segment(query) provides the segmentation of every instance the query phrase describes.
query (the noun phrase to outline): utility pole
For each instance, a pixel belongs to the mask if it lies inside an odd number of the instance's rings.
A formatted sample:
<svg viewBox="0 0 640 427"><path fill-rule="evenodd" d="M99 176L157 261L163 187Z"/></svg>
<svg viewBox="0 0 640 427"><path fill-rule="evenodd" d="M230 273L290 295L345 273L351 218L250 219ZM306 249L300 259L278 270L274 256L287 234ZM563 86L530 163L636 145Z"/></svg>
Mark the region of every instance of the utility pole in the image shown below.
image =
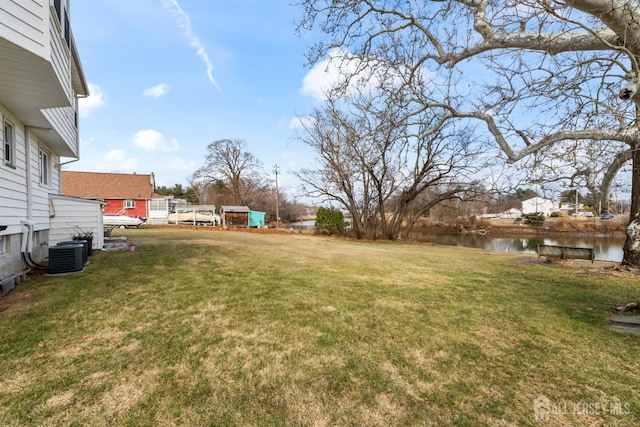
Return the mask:
<svg viewBox="0 0 640 427"><path fill-rule="evenodd" d="M278 192L279 194L278 183L278 173L279 171L277 163L274 167L275 177L275 187L276 215L276 229L279 229L279 218L280 220L279 213L279 202L278 198L279 198Z"/></svg>

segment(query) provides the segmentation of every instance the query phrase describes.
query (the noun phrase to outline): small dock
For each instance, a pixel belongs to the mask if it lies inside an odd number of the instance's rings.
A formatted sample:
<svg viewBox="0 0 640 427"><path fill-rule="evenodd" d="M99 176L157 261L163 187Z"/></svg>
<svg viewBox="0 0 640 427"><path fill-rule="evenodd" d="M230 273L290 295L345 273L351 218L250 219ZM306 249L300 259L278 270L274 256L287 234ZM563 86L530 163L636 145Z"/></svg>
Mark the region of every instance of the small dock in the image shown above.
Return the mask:
<svg viewBox="0 0 640 427"><path fill-rule="evenodd" d="M592 248L549 245L538 245L537 250L539 257L544 256L552 258L556 258L564 260L577 259L589 260L593 263L595 259L595 250Z"/></svg>

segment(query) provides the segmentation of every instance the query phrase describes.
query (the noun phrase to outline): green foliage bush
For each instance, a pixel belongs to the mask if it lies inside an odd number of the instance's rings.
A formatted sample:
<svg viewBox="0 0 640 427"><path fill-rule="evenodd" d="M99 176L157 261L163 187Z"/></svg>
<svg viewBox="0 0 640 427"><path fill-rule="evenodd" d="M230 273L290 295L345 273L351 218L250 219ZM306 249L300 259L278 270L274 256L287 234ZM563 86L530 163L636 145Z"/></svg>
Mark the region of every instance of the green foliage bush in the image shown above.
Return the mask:
<svg viewBox="0 0 640 427"><path fill-rule="evenodd" d="M537 213L523 214L522 216L525 224L534 226L538 226L538 227L543 225L545 221L545 216L543 213L535 212Z"/></svg>
<svg viewBox="0 0 640 427"><path fill-rule="evenodd" d="M317 213L315 226L316 226L317 231L330 235L337 233L344 233L348 224L344 219L344 215L341 211L329 208L320 207Z"/></svg>

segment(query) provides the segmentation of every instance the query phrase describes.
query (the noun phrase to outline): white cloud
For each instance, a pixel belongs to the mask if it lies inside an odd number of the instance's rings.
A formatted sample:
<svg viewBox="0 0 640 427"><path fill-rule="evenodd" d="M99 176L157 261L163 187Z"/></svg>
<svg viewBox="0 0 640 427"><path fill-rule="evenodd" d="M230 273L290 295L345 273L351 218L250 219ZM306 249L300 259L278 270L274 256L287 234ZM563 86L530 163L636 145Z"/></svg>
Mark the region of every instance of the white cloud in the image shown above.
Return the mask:
<svg viewBox="0 0 640 427"><path fill-rule="evenodd" d="M196 162L192 160L185 160L181 158L177 158L173 159L170 164L170 169L175 170L190 170L195 168L196 164Z"/></svg>
<svg viewBox="0 0 640 427"><path fill-rule="evenodd" d="M143 96L148 97L158 98L163 96L167 94L169 92L170 88L169 84L162 83L155 86L151 87L147 89L143 92Z"/></svg>
<svg viewBox="0 0 640 427"><path fill-rule="evenodd" d="M401 83L400 74L409 70L391 70L381 61L370 58L365 62L347 51L336 48L330 52L329 57L318 63L310 69L303 79L301 93L308 95L320 102L324 101L330 91L349 79L349 83L346 89L347 94L356 90L371 91L380 86L381 82L391 83L395 85ZM419 72L426 81L433 81L433 73L421 68Z"/></svg>
<svg viewBox="0 0 640 427"><path fill-rule="evenodd" d="M88 97L79 99L79 113L81 117L86 117L95 109L105 105L105 102L102 91L99 86L89 83L88 82L88 86L90 94Z"/></svg>
<svg viewBox="0 0 640 427"><path fill-rule="evenodd" d="M174 139L168 140L158 131L151 129L141 130L136 133L133 138L133 144L137 147L149 151L174 151L179 150L179 146L177 140Z"/></svg>
<svg viewBox="0 0 640 427"><path fill-rule="evenodd" d="M329 57L313 66L303 79L302 93L310 96L317 101L325 101L326 95L331 89L344 80L345 76L356 71L359 61L347 52L337 49L333 49L330 53Z"/></svg>
<svg viewBox="0 0 640 427"><path fill-rule="evenodd" d="M177 0L161 0L165 8L170 9L177 18L179 27L183 29L185 37L187 38L191 46L196 52L196 53L204 63L206 67L206 72L210 81L216 89L220 89L213 75L213 65L207 53L205 48L198 37L193 31L191 27L191 21L189 16L181 7Z"/></svg>
<svg viewBox="0 0 640 427"><path fill-rule="evenodd" d="M113 149L103 156L104 159L108 161L121 161L125 159L125 151L122 149Z"/></svg>
<svg viewBox="0 0 640 427"><path fill-rule="evenodd" d="M126 153L124 149L114 149L107 152L103 157L102 155L102 160L96 170L114 170L131 171L135 171L139 161L135 158L127 158Z"/></svg>

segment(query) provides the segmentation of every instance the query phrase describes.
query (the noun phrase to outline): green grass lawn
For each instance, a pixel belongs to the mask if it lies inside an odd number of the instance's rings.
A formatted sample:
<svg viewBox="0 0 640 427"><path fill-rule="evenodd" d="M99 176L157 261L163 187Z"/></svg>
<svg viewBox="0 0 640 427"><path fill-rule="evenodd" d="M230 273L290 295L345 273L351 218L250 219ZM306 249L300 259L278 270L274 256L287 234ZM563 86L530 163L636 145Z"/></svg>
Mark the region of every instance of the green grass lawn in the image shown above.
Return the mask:
<svg viewBox="0 0 640 427"><path fill-rule="evenodd" d="M515 262L516 255L420 244L359 242L297 234L257 234L227 231L174 229L121 230L137 248L135 252L97 252L84 272L65 276L42 276L22 284L0 303L0 426L130 426L293 425L315 426L464 425L574 425L625 426L640 425L640 336L612 331L607 325L613 306L639 299L638 279L611 272ZM533 401L541 396L550 401L549 421L536 422Z"/></svg>

